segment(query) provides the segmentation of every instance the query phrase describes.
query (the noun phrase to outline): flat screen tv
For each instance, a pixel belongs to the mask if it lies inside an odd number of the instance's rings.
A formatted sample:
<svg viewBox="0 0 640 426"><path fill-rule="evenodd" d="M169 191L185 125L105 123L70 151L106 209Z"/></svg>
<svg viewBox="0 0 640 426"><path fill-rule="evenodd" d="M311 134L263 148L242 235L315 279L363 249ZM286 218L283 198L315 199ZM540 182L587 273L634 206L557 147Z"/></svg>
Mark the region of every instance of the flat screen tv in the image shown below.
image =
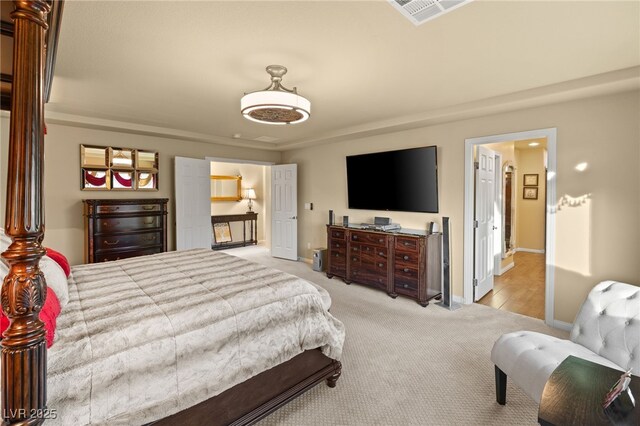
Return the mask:
<svg viewBox="0 0 640 426"><path fill-rule="evenodd" d="M419 148L407 149L350 156L346 156L347 175L348 205L350 209L382 210L431 213L438 213L437 151L437 146L428 146Z"/></svg>

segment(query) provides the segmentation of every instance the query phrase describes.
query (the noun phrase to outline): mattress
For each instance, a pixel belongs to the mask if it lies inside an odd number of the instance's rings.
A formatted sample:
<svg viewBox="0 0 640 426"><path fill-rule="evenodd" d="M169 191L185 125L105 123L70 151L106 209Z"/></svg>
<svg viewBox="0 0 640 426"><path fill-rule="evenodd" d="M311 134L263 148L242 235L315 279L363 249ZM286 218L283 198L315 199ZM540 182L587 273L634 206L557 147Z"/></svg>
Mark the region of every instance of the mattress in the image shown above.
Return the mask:
<svg viewBox="0 0 640 426"><path fill-rule="evenodd" d="M320 348L325 355L334 359L340 358L345 335L343 324L328 312L328 295L301 278L223 253L201 249L132 258L119 261L73 267L69 283L70 301L59 317L56 341L48 353L48 408L57 410L57 419L48 420L47 424L144 424L183 410L218 394L309 349Z"/></svg>

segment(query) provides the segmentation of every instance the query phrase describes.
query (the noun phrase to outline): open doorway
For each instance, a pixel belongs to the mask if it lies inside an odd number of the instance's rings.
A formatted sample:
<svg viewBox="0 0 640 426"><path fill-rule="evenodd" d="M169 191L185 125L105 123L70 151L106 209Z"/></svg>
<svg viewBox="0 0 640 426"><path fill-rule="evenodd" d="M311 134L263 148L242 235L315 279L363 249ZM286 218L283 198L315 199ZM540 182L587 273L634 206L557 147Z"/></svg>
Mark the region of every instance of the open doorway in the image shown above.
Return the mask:
<svg viewBox="0 0 640 426"><path fill-rule="evenodd" d="M211 186L211 196L210 211L214 228L212 246L218 249L226 249L251 245L258 245L270 247L271 233L271 164L216 158L207 158L210 162Z"/></svg>
<svg viewBox="0 0 640 426"><path fill-rule="evenodd" d="M487 281L494 281L485 287L476 286L474 298L477 303L539 319L544 319L545 278L545 216L547 143L546 138L531 139L478 145L475 150L487 150L495 165L494 194L493 200L484 199L476 190L476 205L481 202L488 203L494 217L493 236L493 274Z"/></svg>
<svg viewBox="0 0 640 426"><path fill-rule="evenodd" d="M542 130L468 139L465 148L465 248L465 270L464 287L465 303L477 302L497 308L545 320L549 325L553 325L553 245L555 228L550 207L555 195L555 128Z"/></svg>

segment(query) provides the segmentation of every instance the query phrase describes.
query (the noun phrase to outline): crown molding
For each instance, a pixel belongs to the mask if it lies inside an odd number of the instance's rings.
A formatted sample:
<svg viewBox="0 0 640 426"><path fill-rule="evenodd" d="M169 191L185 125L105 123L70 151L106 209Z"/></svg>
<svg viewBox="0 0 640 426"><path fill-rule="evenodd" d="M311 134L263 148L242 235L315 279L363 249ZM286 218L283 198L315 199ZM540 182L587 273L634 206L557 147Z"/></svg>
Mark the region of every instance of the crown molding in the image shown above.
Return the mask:
<svg viewBox="0 0 640 426"><path fill-rule="evenodd" d="M629 68L499 96L407 116L388 119L340 129L309 138L277 143L252 141L199 133L163 127L50 111L45 106L45 119L47 123L100 130L112 131L190 141L272 151L284 151L412 129L450 122L531 108L597 96L601 96L640 89L640 66ZM3 111L2 116L9 116Z"/></svg>
<svg viewBox="0 0 640 426"><path fill-rule="evenodd" d="M182 140L246 148L279 151L274 143L243 140L193 132L164 127L140 124L128 122L71 114L57 112L48 110L45 105L45 122L48 124L57 124L69 126L99 130L122 132L126 133Z"/></svg>
<svg viewBox="0 0 640 426"><path fill-rule="evenodd" d="M569 81L471 102L433 110L428 112L363 124L330 132L311 138L277 144L278 149L283 151L371 136L429 126L448 122L457 121L546 105L640 89L640 66L629 68Z"/></svg>

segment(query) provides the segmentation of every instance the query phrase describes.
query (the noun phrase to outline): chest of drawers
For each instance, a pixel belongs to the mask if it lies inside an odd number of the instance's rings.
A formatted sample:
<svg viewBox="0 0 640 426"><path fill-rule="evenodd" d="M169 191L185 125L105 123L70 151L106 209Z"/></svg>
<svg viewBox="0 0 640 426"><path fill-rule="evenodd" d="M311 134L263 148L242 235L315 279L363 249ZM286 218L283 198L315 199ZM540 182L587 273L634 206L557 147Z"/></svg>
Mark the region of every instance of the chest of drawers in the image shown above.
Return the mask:
<svg viewBox="0 0 640 426"><path fill-rule="evenodd" d="M138 256L158 253L167 251L167 205L168 199L94 199L83 200L84 208L85 232L85 263L92 263L115 260Z"/></svg>
<svg viewBox="0 0 640 426"><path fill-rule="evenodd" d="M408 235L358 229L336 226L327 226L328 247L327 262L327 276L331 279L334 275L341 278L348 284L354 282L366 285L386 291L394 299L398 294L412 298L423 306L427 306L430 299L440 296L441 288L441 234L421 235Z"/></svg>

